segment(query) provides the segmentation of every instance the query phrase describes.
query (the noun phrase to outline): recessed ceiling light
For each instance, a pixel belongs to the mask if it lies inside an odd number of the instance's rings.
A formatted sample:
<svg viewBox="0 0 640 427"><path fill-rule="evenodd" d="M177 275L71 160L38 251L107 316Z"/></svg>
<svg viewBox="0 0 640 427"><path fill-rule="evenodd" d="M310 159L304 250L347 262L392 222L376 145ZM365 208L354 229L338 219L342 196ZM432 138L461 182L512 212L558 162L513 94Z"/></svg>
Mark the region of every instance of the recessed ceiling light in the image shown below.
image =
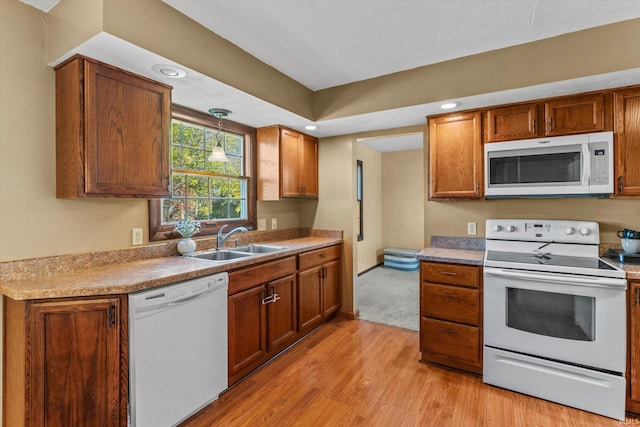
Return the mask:
<svg viewBox="0 0 640 427"><path fill-rule="evenodd" d="M458 102L447 102L449 103L445 103L440 106L441 109L451 109L456 107L460 105L460 103Z"/></svg>
<svg viewBox="0 0 640 427"><path fill-rule="evenodd" d="M182 78L186 76L186 72L182 69L178 67L173 65L161 64L156 64L151 67L153 71L166 77L173 78Z"/></svg>
<svg viewBox="0 0 640 427"><path fill-rule="evenodd" d="M317 129L317 126L313 125L309 125L305 126L305 129L308 130L313 130Z"/></svg>

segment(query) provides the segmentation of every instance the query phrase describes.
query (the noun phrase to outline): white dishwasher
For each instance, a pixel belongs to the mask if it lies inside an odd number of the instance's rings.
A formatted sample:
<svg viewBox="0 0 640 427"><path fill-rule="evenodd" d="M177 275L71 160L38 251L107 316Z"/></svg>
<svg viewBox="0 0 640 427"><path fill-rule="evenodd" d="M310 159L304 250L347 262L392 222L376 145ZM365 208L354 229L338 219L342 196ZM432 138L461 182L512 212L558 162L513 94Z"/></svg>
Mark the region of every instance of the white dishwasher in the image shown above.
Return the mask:
<svg viewBox="0 0 640 427"><path fill-rule="evenodd" d="M220 273L167 286L129 294L129 425L136 427L153 427L174 426L216 399L228 387L228 352L227 305L228 273Z"/></svg>

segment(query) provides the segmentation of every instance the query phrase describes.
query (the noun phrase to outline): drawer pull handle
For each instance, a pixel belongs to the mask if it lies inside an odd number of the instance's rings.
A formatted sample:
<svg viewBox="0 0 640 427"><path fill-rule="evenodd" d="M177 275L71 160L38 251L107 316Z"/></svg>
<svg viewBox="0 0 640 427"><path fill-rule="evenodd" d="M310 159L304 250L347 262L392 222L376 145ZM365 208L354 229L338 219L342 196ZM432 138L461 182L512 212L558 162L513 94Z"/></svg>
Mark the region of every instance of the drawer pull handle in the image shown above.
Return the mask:
<svg viewBox="0 0 640 427"><path fill-rule="evenodd" d="M441 329L441 332L450 335L458 335L458 332L454 330Z"/></svg>
<svg viewBox="0 0 640 427"><path fill-rule="evenodd" d="M451 272L441 271L440 273L444 275L453 276L457 276L458 274L459 273Z"/></svg>
<svg viewBox="0 0 640 427"><path fill-rule="evenodd" d="M320 257L324 258L328 255L326 253L322 253L321 255L320 253Z"/></svg>
<svg viewBox="0 0 640 427"><path fill-rule="evenodd" d="M442 297L443 296L447 298L450 298L455 299L459 298L459 296L455 294L446 293L442 293Z"/></svg>

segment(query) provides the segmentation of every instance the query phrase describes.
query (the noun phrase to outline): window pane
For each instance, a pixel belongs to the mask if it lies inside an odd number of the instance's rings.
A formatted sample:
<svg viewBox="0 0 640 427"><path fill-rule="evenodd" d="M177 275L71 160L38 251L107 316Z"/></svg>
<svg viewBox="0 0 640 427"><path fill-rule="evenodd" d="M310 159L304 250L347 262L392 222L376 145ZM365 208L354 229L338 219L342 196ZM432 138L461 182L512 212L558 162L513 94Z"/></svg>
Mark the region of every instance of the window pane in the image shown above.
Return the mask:
<svg viewBox="0 0 640 427"><path fill-rule="evenodd" d="M186 194L185 175L172 175L172 193L173 197L184 197Z"/></svg>
<svg viewBox="0 0 640 427"><path fill-rule="evenodd" d="M216 198L227 197L228 195L228 180L225 178L211 178L211 196Z"/></svg>
<svg viewBox="0 0 640 427"><path fill-rule="evenodd" d="M183 141L182 142L184 146L189 147L200 148L204 148L204 129L202 128L186 125L188 126L183 126L183 133L182 137Z"/></svg>
<svg viewBox="0 0 640 427"><path fill-rule="evenodd" d="M208 198L209 196L208 181L207 177L189 176L187 180L188 180L188 196L191 198L195 197L204 198Z"/></svg>
<svg viewBox="0 0 640 427"><path fill-rule="evenodd" d="M244 201L240 200L231 200L229 201L230 213L230 218L242 218L244 210L243 207L244 205Z"/></svg>
<svg viewBox="0 0 640 427"><path fill-rule="evenodd" d="M198 200L194 201L195 217L196 220L210 220L210 203L208 199L204 200Z"/></svg>
<svg viewBox="0 0 640 427"><path fill-rule="evenodd" d="M234 156L228 155L228 161L226 164L226 174L233 176L238 176L242 175L242 158Z"/></svg>
<svg viewBox="0 0 640 427"><path fill-rule="evenodd" d="M212 213L216 219L225 219L229 218L228 207L228 201L225 199L214 199L212 202Z"/></svg>
<svg viewBox="0 0 640 427"><path fill-rule="evenodd" d="M182 148L178 146L173 146L172 145L171 150L172 168L182 168Z"/></svg>
<svg viewBox="0 0 640 427"><path fill-rule="evenodd" d="M208 158L217 141L218 130L214 127L205 127L174 119L171 125L171 165L174 170L180 169L189 173L171 172L171 189L172 199L162 200L162 223L170 223L189 218L205 221L224 219L246 219L248 214L247 209L247 179L232 178L244 176L244 137L235 134L222 132L218 135L227 154L229 162L210 162ZM211 176L212 173L221 176Z"/></svg>
<svg viewBox="0 0 640 427"><path fill-rule="evenodd" d="M243 144L243 138L239 136L231 134L225 134L225 153L236 156L242 156L243 154L242 150Z"/></svg>
<svg viewBox="0 0 640 427"><path fill-rule="evenodd" d="M180 200L174 199L164 199L162 202L162 208L163 218L164 222L176 222L184 218L185 210L184 202Z"/></svg>

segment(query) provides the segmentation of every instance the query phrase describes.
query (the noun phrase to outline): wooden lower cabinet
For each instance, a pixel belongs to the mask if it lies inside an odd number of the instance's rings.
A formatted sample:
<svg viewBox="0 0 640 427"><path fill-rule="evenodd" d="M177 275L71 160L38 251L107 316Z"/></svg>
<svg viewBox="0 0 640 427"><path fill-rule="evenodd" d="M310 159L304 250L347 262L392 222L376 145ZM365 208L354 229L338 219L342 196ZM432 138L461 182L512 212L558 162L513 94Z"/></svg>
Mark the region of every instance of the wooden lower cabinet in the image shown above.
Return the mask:
<svg viewBox="0 0 640 427"><path fill-rule="evenodd" d="M340 269L341 245L337 245L312 251L299 255L298 292L298 327L300 332L306 332L316 327L338 310L341 304L340 295Z"/></svg>
<svg viewBox="0 0 640 427"><path fill-rule="evenodd" d="M628 286L627 337L628 335L627 348L627 371L626 375L627 381L627 397L626 408L628 412L640 414L640 281L629 281Z"/></svg>
<svg viewBox="0 0 640 427"><path fill-rule="evenodd" d="M284 259L236 271L230 273L228 308L228 323L229 346L228 352L229 384L233 384L297 339L296 294L295 256Z"/></svg>
<svg viewBox="0 0 640 427"><path fill-rule="evenodd" d="M127 426L128 366L127 316L127 296L106 296L104 297L19 301L4 297L4 390L3 425L8 426Z"/></svg>
<svg viewBox="0 0 640 427"><path fill-rule="evenodd" d="M480 266L421 261L420 272L420 346L422 354L422 361L434 363L478 374L482 374L482 270Z"/></svg>

